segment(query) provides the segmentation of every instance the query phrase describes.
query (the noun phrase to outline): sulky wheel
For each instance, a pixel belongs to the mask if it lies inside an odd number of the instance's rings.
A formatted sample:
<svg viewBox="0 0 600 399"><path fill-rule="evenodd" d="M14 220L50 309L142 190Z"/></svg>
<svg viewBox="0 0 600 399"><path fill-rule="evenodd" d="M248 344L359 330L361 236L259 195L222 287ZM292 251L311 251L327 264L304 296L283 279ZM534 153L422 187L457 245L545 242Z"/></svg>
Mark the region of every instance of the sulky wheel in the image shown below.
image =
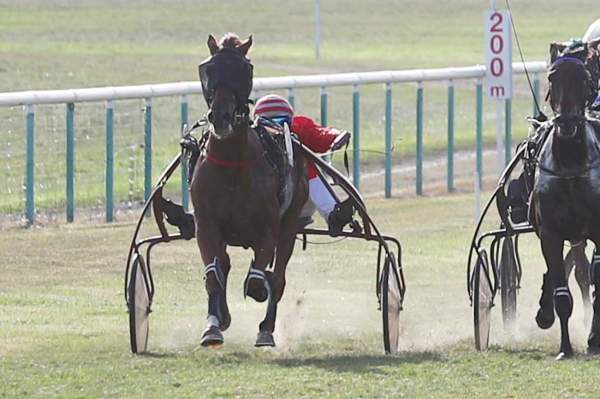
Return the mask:
<svg viewBox="0 0 600 399"><path fill-rule="evenodd" d="M483 351L487 350L489 342L489 337L491 321L491 309L493 306L493 291L489 273L489 268L487 260L487 255L485 251L480 251L473 273L472 283L474 322L474 330L475 346L478 351Z"/></svg>
<svg viewBox="0 0 600 399"><path fill-rule="evenodd" d="M147 351L147 345L149 329L149 324L150 302L147 278L146 266L142 256L136 253L132 263L128 288L128 306L130 335L131 351L134 353L143 353Z"/></svg>
<svg viewBox="0 0 600 399"><path fill-rule="evenodd" d="M503 321L505 328L512 329L516 322L517 294L517 268L513 241L512 237L508 237L503 240L500 259L498 268L501 280L500 284L501 290L501 301Z"/></svg>
<svg viewBox="0 0 600 399"><path fill-rule="evenodd" d="M402 297L399 277L394 254L390 252L387 256L385 261L381 279L381 307L383 323L383 328L384 348L386 353L391 354L396 354L398 350L399 332L399 316L402 305Z"/></svg>

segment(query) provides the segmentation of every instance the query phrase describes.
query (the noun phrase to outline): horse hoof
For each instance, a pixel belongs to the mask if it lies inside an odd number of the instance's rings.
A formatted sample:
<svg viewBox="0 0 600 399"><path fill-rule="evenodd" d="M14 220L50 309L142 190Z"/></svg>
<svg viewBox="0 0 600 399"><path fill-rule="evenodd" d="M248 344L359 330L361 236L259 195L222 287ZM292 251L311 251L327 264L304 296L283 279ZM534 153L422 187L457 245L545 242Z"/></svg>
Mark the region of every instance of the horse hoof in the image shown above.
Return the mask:
<svg viewBox="0 0 600 399"><path fill-rule="evenodd" d="M566 352L561 352L557 355L555 359L556 361L560 361L569 359L573 357L573 355L572 351L564 351Z"/></svg>
<svg viewBox="0 0 600 399"><path fill-rule="evenodd" d="M266 288L263 280L254 279L250 279L247 286L247 295L249 296L258 302L261 303L267 300L268 296L268 292Z"/></svg>
<svg viewBox="0 0 600 399"><path fill-rule="evenodd" d="M591 355L599 355L600 353L600 347L598 346L588 346L587 351L588 354Z"/></svg>
<svg viewBox="0 0 600 399"><path fill-rule="evenodd" d="M590 351L596 351L596 353L600 353L600 336L596 333L590 333L590 335L587 342L588 344L588 353L590 353Z"/></svg>
<svg viewBox="0 0 600 399"><path fill-rule="evenodd" d="M209 326L203 331L202 336L200 342L201 346L206 347L217 347L222 345L224 341L223 335L218 327L213 326Z"/></svg>
<svg viewBox="0 0 600 399"><path fill-rule="evenodd" d="M541 308L537 313L535 319L537 324L539 328L544 329L549 329L553 324L555 320L554 314L552 311L551 316L551 317L546 316L542 310Z"/></svg>
<svg viewBox="0 0 600 399"><path fill-rule="evenodd" d="M255 345L255 347L275 347L275 342L272 333L266 332L262 332L262 331L258 333L257 338Z"/></svg>

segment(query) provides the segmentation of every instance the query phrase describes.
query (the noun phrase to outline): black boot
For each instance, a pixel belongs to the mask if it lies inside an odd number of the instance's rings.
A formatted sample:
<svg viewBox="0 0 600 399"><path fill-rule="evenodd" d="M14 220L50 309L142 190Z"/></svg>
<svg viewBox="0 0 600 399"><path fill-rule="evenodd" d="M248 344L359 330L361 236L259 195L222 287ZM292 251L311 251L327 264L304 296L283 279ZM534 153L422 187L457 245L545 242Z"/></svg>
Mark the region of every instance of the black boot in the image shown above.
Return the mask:
<svg viewBox="0 0 600 399"><path fill-rule="evenodd" d="M348 198L347 200L337 204L328 216L327 220L329 228L329 233L334 236L340 234L345 226L353 221L354 207Z"/></svg>
<svg viewBox="0 0 600 399"><path fill-rule="evenodd" d="M168 223L178 228L182 237L187 240L192 239L195 235L195 223L193 215L189 213L186 213L182 206L174 203L166 198L163 202L163 209Z"/></svg>

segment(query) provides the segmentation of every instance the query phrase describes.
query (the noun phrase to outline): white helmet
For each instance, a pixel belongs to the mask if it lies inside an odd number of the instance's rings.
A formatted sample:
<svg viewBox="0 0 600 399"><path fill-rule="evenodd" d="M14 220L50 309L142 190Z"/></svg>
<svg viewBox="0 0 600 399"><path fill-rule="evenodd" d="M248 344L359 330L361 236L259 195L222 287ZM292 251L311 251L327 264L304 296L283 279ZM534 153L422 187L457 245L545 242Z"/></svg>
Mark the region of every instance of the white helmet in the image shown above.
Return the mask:
<svg viewBox="0 0 600 399"><path fill-rule="evenodd" d="M582 38L583 42L589 42L595 40L599 40L600 38L600 19L597 19L596 21L591 24Z"/></svg>

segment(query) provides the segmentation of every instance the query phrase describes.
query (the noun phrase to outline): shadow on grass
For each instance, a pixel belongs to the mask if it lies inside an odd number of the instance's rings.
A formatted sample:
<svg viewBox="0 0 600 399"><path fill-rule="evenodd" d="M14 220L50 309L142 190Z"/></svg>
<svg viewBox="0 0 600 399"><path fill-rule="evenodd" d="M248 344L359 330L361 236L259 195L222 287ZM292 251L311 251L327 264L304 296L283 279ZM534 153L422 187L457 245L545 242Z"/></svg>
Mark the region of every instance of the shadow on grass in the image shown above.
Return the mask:
<svg viewBox="0 0 600 399"><path fill-rule="evenodd" d="M184 354L176 352L143 352L145 353L140 353L132 355L135 357L144 358L158 359L167 358L165 359L171 358L175 359L184 356Z"/></svg>
<svg viewBox="0 0 600 399"><path fill-rule="evenodd" d="M527 348L523 347L513 348L507 348L495 346L490 346L490 353L505 353L523 360L544 360L553 358L552 353L547 350L540 348Z"/></svg>
<svg viewBox="0 0 600 399"><path fill-rule="evenodd" d="M383 374L388 373L381 367L391 366L395 367L408 364L417 364L429 362L447 362L446 357L439 353L428 351L422 352L411 352L401 353L396 356L372 355L342 355L318 357L298 358L291 357L283 359L275 359L271 362L278 366L286 368L309 367L314 367L336 372L364 373Z"/></svg>

